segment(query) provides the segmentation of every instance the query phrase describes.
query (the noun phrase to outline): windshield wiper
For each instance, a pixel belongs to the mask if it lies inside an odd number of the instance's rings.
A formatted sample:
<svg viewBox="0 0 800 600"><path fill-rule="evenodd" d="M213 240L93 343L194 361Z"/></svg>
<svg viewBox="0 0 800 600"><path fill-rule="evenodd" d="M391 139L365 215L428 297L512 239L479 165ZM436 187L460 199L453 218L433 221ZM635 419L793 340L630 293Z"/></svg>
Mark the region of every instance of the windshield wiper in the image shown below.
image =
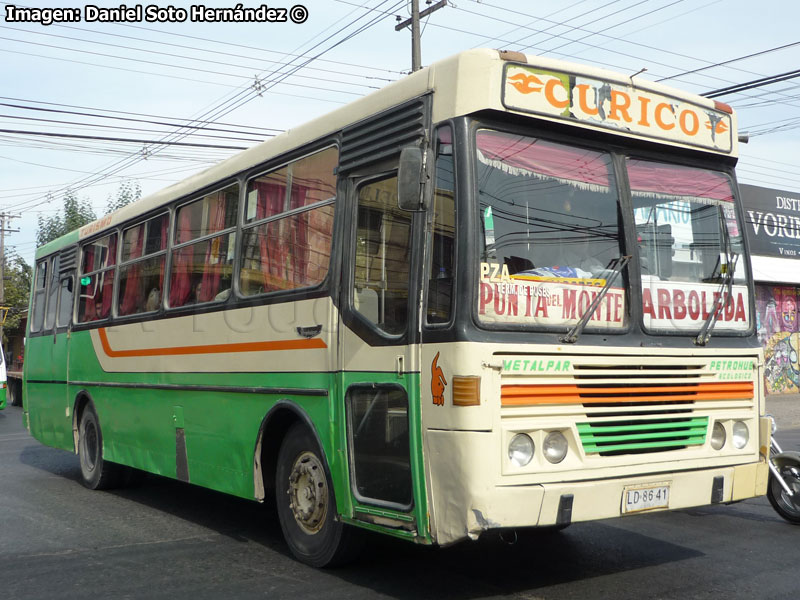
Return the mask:
<svg viewBox="0 0 800 600"><path fill-rule="evenodd" d="M729 233L727 227L724 214L720 207L721 225L721 230L724 243L724 247L726 262L726 270L721 282L717 297L712 306L712 310L706 319L699 333L693 340L695 345L704 346L707 344L718 319L717 315L724 303L726 304L732 300L732 287L739 254L732 251ZM722 275L722 265L720 262L720 272Z"/></svg>
<svg viewBox="0 0 800 600"><path fill-rule="evenodd" d="M616 259L616 263L612 268L612 273L606 280L604 287L596 296L592 302L582 314L580 319L570 331L565 335L558 338L563 343L575 343L590 319L592 315L598 307L612 285L623 269L631 259L632 255L625 255Z"/></svg>
<svg viewBox="0 0 800 600"><path fill-rule="evenodd" d="M720 286L717 297L712 307L712 310L706 319L699 333L693 340L696 345L705 346L710 339L714 327L718 319L717 315L724 303L726 304L732 300L732 288L736 266L740 254L726 252L726 260L727 262L726 271Z"/></svg>

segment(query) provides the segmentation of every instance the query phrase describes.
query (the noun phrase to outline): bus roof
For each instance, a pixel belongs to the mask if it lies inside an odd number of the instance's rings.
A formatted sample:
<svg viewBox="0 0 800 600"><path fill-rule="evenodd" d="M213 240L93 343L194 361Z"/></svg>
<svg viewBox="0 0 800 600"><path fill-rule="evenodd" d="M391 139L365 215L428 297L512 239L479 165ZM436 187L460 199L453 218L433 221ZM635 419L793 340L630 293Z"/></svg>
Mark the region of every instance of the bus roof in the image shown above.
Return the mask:
<svg viewBox="0 0 800 600"><path fill-rule="evenodd" d="M189 196L291 150L334 133L344 127L430 91L434 91L433 122L488 109L525 114L552 121L567 121L574 126L605 130L621 136L653 139L670 145L735 157L738 148L734 117L726 106L705 98L631 76L550 58L486 49L473 49L446 58L332 112L278 135L201 172L141 199L47 244L37 250L37 258L84 238L149 212L180 198ZM679 111L684 104L711 116L711 136L724 125L718 125L713 119L727 119L729 146L725 148L689 143L679 135L671 137L642 131L641 122L659 120L652 111L661 106L661 118L672 118L668 125L678 135L683 127ZM597 102L616 102L620 123L601 123L597 116ZM579 105L588 104L585 118L575 118ZM695 126L692 115L686 117L689 126ZM547 99L553 100L554 106L547 106ZM594 95L594 100L587 100L588 94ZM709 123L697 124L699 129Z"/></svg>

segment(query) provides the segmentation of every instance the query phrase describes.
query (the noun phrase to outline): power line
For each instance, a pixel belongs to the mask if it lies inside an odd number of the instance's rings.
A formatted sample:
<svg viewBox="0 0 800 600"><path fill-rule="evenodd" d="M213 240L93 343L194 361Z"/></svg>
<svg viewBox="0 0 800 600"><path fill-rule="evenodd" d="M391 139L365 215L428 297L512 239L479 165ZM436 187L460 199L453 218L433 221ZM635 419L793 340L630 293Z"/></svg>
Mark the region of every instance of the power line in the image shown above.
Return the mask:
<svg viewBox="0 0 800 600"><path fill-rule="evenodd" d="M59 133L15 130L0 129L0 133L7 133L25 135L41 136L63 138L121 142L128 143L155 144L169 146L180 146L209 148L231 150L244 150L249 147L244 146L228 146L183 142L167 142L155 140L146 140L127 138L122 138L99 136L93 136L74 134Z"/></svg>
<svg viewBox="0 0 800 600"><path fill-rule="evenodd" d="M27 106L19 104L6 103L0 102L0 106L4 106L17 109L91 117L169 126L181 126L189 128L232 133L244 133L236 130L211 127L202 127L165 121L157 121L152 119L170 119L176 121L188 121L187 119L172 117L165 117L113 110L52 103L4 97L0 96L0 99L51 105L72 108L80 108L85 110L109 112L121 114L129 114L153 117L149 119L142 119L130 117L120 117L95 113ZM218 124L252 130L256 129L273 132L282 132L282 129L245 125Z"/></svg>
<svg viewBox="0 0 800 600"><path fill-rule="evenodd" d="M66 126L72 130L76 124L82 127L105 129L111 129L119 131L127 131L143 133L164 133L161 130L149 129L92 123L76 121L70 121L40 118L17 115L0 114L0 118L30 121L34 124L45 123L61 126ZM197 137L218 139L233 140L257 143L263 141L263 138L248 138L220 135L208 134L196 132L190 135Z"/></svg>
<svg viewBox="0 0 800 600"><path fill-rule="evenodd" d="M261 67L242 65L233 65L229 62L215 61L207 59L136 47L97 41L84 38L67 36L15 27L3 26L7 29L40 35L123 49L196 61L208 62L250 69L261 69ZM153 40L147 40L133 36L127 36L117 32L111 33L99 30L94 30L75 26L61 25L65 28L118 38L122 38L152 44L157 44L200 52L210 53L219 56L229 56L235 58L254 59L253 55L244 55L218 50L211 50L198 47ZM338 70L315 67L313 70L321 72L360 78L371 80L394 81L394 79L365 75ZM255 60L277 64L282 64L278 61L261 58Z"/></svg>
<svg viewBox="0 0 800 600"><path fill-rule="evenodd" d="M588 29L580 25L575 26L565 22L553 20L547 17L541 17L517 10L493 4L484 0L471 0L483 6L515 15L527 17L532 19L536 22L541 21L551 25L545 30L538 30L534 33L546 33L555 26L563 26L572 31L577 31L583 34L594 35L624 44L640 48L651 50L680 58L694 60L702 60L697 57L660 48L650 45ZM583 44L589 48L607 51L618 55L641 60L641 55L633 55L616 50L609 50L601 46L586 42L582 39L572 40L563 35L553 33L552 37L558 37ZM474 32L452 28L440 25L433 24L431 25L474 35L481 35ZM472 11L476 15L510 24L514 23ZM677 67L649 59L649 63L673 69ZM708 78L723 81L730 81L723 78L709 75L704 76ZM625 71L626 67L605 63L618 70ZM744 73L758 74L741 68L734 69ZM516 43L509 40L499 40L512 45ZM565 56L574 58L574 55L561 53ZM701 8L720 1L716 0ZM541 51L546 52L545 48L537 48ZM706 61L711 66L717 64Z"/></svg>
<svg viewBox="0 0 800 600"><path fill-rule="evenodd" d="M260 92L236 99L248 91L249 87L241 91L235 96L217 108L210 109L198 117L191 120L190 123L207 123L212 120L221 118L227 114L258 96ZM82 178L70 187L79 190L92 185L106 177L113 176L142 159L134 155L110 165L94 175ZM364 26L357 30L292 70L287 76L296 72L326 52L363 31ZM185 137L186 133L182 133L180 128L173 133L166 136L162 141L172 141L176 138ZM22 203L29 210L50 200L46 199L38 203L34 200ZM333 34L339 33L357 21L358 19L350 23ZM328 36L325 40L315 45L312 49L317 47L333 36ZM373 25L378 20L373 20L366 27ZM386 4L389 0L384 0L379 6ZM281 81L272 82L272 87ZM376 10L372 8L367 14ZM152 152L158 152L157 148Z"/></svg>
<svg viewBox="0 0 800 600"><path fill-rule="evenodd" d="M704 93L702 95L709 98L713 98L725 95L736 93L753 89L795 78L800 76L800 69L791 71L738 84Z"/></svg>
<svg viewBox="0 0 800 600"><path fill-rule="evenodd" d="M710 69L722 66L726 66L730 64L751 58L768 54L774 52L786 49L800 45L800 41L798 41L764 50L735 58L711 64L706 66L676 74L671 76L655 80L660 82L687 75L694 74Z"/></svg>
<svg viewBox="0 0 800 600"><path fill-rule="evenodd" d="M188 66L189 65L178 65L147 60L140 58L136 58L71 48L38 42L17 39L0 36L0 40L4 40L24 44L53 49L92 55L126 61L130 61L140 64L142 63L151 65L228 77L251 80L253 77L249 75L241 75L214 70ZM309 89L319 90L320 86L286 82L281 80L284 85ZM341 82L329 79L320 78L322 81L339 83L346 85L357 85L373 89L379 89L374 86L370 86L365 84L353 84L349 82ZM351 95L360 95L359 93L345 90L328 88L322 88L331 91Z"/></svg>

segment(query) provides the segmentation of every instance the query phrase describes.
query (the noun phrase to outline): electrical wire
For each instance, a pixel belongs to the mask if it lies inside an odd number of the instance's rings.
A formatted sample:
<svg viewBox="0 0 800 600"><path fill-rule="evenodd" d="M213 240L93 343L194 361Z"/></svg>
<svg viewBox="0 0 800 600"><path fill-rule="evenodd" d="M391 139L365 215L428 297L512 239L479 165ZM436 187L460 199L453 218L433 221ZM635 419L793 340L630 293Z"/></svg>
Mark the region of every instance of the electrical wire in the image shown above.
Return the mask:
<svg viewBox="0 0 800 600"><path fill-rule="evenodd" d="M104 177L112 176L142 159L135 155L127 159L110 165L94 176L84 178L76 183L72 188L82 189L97 182ZM191 123L202 123L221 118L258 95L257 93L238 101L237 105L229 105L224 108L225 112L217 111L208 111L199 118L191 119ZM340 41L333 44L328 48L322 51L302 64L295 67L288 75L296 72L331 49L338 46L379 21L381 17L371 20L366 26L360 27ZM23 203L25 211L51 200L45 199L37 204L29 202ZM346 26L314 46L310 50L314 49L351 25ZM166 138L166 141L171 141L170 138L183 135L177 131ZM377 7L387 4L389 0L384 0ZM270 87L277 85L280 81L274 81ZM55 193L64 193L62 189ZM10 208L16 208L21 205L18 205ZM353 23L358 22L354 19Z"/></svg>

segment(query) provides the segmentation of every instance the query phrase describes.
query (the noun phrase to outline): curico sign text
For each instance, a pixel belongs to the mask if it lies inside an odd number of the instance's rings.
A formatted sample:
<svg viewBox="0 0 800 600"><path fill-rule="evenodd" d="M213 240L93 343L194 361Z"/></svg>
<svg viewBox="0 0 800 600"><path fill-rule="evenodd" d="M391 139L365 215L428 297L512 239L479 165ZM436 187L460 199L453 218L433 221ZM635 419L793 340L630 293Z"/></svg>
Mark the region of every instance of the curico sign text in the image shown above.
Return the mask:
<svg viewBox="0 0 800 600"><path fill-rule="evenodd" d="M727 153L732 150L731 115L709 107L627 85L570 74L554 72L521 65L509 64L506 70L503 102L508 108L576 121L588 125L619 130L628 133L701 147Z"/></svg>

